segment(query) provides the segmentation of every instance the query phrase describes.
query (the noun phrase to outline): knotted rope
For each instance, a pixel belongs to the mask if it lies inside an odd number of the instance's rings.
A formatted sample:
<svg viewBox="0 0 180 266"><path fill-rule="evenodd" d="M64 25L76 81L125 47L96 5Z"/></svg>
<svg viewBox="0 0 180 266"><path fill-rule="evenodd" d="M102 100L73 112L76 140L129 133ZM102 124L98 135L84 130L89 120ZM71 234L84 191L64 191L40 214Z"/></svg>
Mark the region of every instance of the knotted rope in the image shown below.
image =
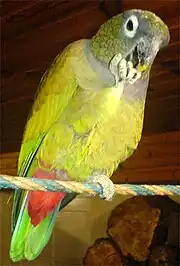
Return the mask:
<svg viewBox="0 0 180 266"><path fill-rule="evenodd" d="M83 194L89 196L95 196L96 194L101 195L102 193L102 188L99 184L85 183L70 181L50 180L46 179L28 178L14 176L4 175L0 175L0 189L23 189L33 191L33 190L40 191L66 192L69 193L75 192L79 194ZM171 196L180 195L180 185L153 185L119 184L115 184L115 188L116 194L137 196L140 195L146 196L147 195L166 195Z"/></svg>

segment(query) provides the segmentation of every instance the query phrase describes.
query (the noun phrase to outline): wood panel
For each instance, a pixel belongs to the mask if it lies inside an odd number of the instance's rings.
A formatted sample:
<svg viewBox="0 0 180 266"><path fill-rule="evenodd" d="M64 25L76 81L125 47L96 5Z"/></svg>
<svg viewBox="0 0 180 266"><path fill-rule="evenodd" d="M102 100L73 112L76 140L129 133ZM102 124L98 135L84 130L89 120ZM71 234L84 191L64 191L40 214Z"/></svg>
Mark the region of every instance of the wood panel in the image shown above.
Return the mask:
<svg viewBox="0 0 180 266"><path fill-rule="evenodd" d="M20 144L25 123L35 94L38 83L45 70L49 67L53 59L68 43L81 38L88 38L92 36L103 22L114 15L121 12L122 9L140 8L154 11L163 18L170 28L171 36L170 46L160 53L158 55L153 66L151 76L147 100L147 108L145 114L145 121L143 134L148 135L156 133L179 130L179 34L178 1L173 0L169 1L158 0L153 2L149 0L147 1L132 1L128 0L120 1L96 0L98 1L70 0L64 0L54 1L50 0L18 1L7 1L1 1L2 33L1 44L1 52L2 56L1 63L1 143L1 152L19 151Z"/></svg>
<svg viewBox="0 0 180 266"><path fill-rule="evenodd" d="M180 143L180 132L172 132L170 133L158 134L151 136L144 136L141 141L139 146L134 155L121 165L117 171L113 174L112 180L117 183L158 183L177 183L180 179L180 151L179 147ZM1 154L0 167L0 172L4 174L16 175L18 152L14 153L9 153Z"/></svg>

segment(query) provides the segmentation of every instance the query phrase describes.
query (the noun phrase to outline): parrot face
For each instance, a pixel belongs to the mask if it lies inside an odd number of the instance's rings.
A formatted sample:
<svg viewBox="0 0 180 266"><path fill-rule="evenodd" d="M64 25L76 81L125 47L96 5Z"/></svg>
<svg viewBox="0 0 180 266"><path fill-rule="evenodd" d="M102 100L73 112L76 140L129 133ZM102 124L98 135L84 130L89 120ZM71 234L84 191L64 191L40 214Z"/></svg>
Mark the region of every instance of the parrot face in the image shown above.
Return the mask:
<svg viewBox="0 0 180 266"><path fill-rule="evenodd" d="M149 12L143 12L143 14L139 11L131 11L123 13L123 21L124 19L122 34L123 32L124 39L128 39L132 40L130 44L130 51L125 54L126 59L130 59L133 63L134 66L139 65L143 66L144 64L148 65L152 63L159 49L163 46L168 44L170 38L169 31L167 27L158 17L153 14Z"/></svg>
<svg viewBox="0 0 180 266"><path fill-rule="evenodd" d="M96 59L108 65L109 65L113 57L119 54L128 62L129 61L132 63L134 68L135 68L143 74L146 70L150 69L150 68L157 53L161 47L166 46L169 42L170 36L168 28L160 18L153 13L148 11L138 10L129 10L114 17L101 26L99 30L96 35L92 39L91 46L91 50Z"/></svg>

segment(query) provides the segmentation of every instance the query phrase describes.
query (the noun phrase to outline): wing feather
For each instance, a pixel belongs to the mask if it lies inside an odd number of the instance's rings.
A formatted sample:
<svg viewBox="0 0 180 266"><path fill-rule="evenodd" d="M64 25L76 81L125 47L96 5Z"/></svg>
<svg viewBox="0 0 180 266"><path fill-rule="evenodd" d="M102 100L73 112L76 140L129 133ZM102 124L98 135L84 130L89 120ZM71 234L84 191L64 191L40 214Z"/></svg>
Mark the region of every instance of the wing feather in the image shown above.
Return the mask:
<svg viewBox="0 0 180 266"><path fill-rule="evenodd" d="M34 102L32 110L26 125L22 143L18 163L18 174L21 176L31 176L31 171L33 168L34 160L39 149L42 143L44 138L51 127L53 123L55 123L58 117L67 105L77 88L77 84L71 58L82 49L83 40L80 40L69 45L65 48L63 52L56 57L51 67L46 71L41 80L38 89L36 98ZM14 197L14 201L12 215L12 232L15 227L16 223L23 200L26 193L22 191L16 191Z"/></svg>
<svg viewBox="0 0 180 266"><path fill-rule="evenodd" d="M82 44L77 42L67 46L63 52L63 53L57 56L49 70L46 72L41 80L39 85L38 90L37 96L33 105L32 111L28 120L25 130L21 147L18 164L18 173L23 176L25 176L27 172L27 165L31 164L31 160L29 160L29 154L33 159L33 155L37 150L42 140L52 125L57 119L60 114L64 109L75 91L77 87L75 76L71 64L71 59L73 55L80 46Z"/></svg>

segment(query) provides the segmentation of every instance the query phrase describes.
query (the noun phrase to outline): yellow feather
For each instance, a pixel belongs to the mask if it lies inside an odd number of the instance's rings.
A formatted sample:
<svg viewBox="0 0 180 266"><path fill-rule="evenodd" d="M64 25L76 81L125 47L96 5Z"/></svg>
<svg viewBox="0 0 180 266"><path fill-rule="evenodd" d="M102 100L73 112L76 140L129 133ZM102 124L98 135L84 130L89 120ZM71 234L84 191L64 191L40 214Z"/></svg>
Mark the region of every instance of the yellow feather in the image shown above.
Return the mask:
<svg viewBox="0 0 180 266"><path fill-rule="evenodd" d="M35 146L38 139L43 137L49 129L51 125L55 122L60 114L68 103L74 92L77 88L75 77L72 67L72 57L81 51L85 41L81 40L67 46L62 54L58 55L49 70L44 75L40 83L38 90L38 94L33 106L32 112L30 117L27 123L24 135L19 158L18 168L20 169L22 164L26 164L24 162L28 157L28 155Z"/></svg>

